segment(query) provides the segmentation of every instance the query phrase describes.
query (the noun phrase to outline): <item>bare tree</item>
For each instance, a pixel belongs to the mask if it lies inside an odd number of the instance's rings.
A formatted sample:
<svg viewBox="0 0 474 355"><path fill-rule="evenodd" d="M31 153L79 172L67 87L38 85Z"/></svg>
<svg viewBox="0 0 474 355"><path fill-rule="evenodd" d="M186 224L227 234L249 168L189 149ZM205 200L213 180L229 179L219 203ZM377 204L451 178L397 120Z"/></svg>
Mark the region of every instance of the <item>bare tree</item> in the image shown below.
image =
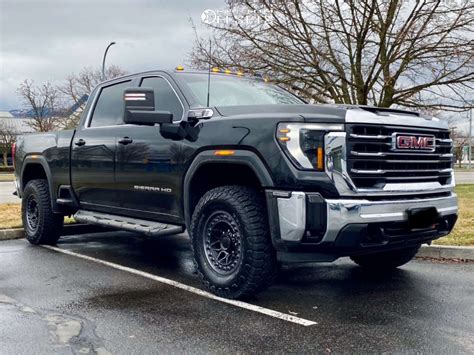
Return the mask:
<svg viewBox="0 0 474 355"><path fill-rule="evenodd" d="M12 148L12 147L16 140L17 133L14 126L9 124L5 121L0 121L0 146L2 153L3 161L3 165L6 166L8 165L8 155Z"/></svg>
<svg viewBox="0 0 474 355"><path fill-rule="evenodd" d="M101 70L88 67L84 67L78 74L74 73L68 76L65 83L59 86L59 90L64 96L70 107L78 103L81 105L85 104L84 98L89 96L92 91L102 80ZM105 79L108 80L128 74L126 70L114 65L106 67L105 75ZM66 128L75 127L80 119L81 112L80 110L75 112L68 112L66 116L66 121L64 124Z"/></svg>
<svg viewBox="0 0 474 355"><path fill-rule="evenodd" d="M466 101L466 95L474 89L474 2L470 0L439 1L435 0L410 1L394 0L264 0L258 1L230 0L225 11L210 13L206 20L212 31L212 53L209 53L209 39L196 36L196 42L190 57L191 65L206 69L210 60L214 66L238 69L253 73L267 73L272 81L292 89L312 102L326 103L369 104L385 107L396 105L421 109L465 110L473 106Z"/></svg>
<svg viewBox="0 0 474 355"><path fill-rule="evenodd" d="M68 76L64 85L60 86L60 91L68 97L72 102L76 102L84 95L89 95L92 91L102 80L101 70L88 67L84 67L78 74L74 73ZM106 80L108 80L125 75L128 73L118 66L112 65L106 68L105 75Z"/></svg>
<svg viewBox="0 0 474 355"><path fill-rule="evenodd" d="M29 124L35 131L42 132L50 131L58 128L62 114L62 109L60 103L61 99L59 90L49 82L40 86L36 86L31 80L25 80L20 86L18 90L19 95L23 98L25 105L30 111L31 121Z"/></svg>
<svg viewBox="0 0 474 355"><path fill-rule="evenodd" d="M459 132L456 128L452 128L451 131L451 137L453 140L453 147L454 161L459 163L459 168L463 167L462 166L462 159L463 161L465 150L464 152L464 147L469 144L469 138L464 134L460 131Z"/></svg>

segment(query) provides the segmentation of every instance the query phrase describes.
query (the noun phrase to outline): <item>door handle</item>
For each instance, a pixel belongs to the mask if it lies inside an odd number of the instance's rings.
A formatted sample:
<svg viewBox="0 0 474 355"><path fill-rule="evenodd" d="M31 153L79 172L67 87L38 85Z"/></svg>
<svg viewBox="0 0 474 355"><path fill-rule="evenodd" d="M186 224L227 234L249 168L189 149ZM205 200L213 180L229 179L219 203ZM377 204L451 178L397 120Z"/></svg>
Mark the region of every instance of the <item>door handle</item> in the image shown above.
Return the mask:
<svg viewBox="0 0 474 355"><path fill-rule="evenodd" d="M133 139L132 139L128 137L123 137L122 139L117 142L124 145L125 145L129 144L133 142Z"/></svg>
<svg viewBox="0 0 474 355"><path fill-rule="evenodd" d="M82 146L86 144L86 143L83 139L80 139L74 143L76 144L74 145L78 146Z"/></svg>

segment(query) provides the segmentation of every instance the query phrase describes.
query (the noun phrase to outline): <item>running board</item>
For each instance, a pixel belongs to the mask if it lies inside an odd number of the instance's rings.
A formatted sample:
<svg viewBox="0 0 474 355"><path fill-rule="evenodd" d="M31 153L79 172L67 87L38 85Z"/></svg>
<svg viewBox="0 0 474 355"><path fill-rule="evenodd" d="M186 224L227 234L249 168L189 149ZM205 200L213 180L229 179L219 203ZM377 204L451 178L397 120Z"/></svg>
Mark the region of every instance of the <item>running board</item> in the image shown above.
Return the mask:
<svg viewBox="0 0 474 355"><path fill-rule="evenodd" d="M98 225L140 233L150 236L158 236L181 233L185 230L182 226L170 225L152 221L143 220L104 213L91 211L80 210L74 215L74 219L79 222Z"/></svg>

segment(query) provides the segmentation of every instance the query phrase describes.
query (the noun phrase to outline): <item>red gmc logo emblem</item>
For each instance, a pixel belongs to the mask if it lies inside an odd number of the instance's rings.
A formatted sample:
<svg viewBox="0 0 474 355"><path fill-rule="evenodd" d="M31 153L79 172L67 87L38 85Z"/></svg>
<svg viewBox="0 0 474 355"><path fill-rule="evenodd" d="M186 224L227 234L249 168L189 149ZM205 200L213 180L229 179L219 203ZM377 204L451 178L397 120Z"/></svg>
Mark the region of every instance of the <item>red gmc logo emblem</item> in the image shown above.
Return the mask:
<svg viewBox="0 0 474 355"><path fill-rule="evenodd" d="M394 145L396 149L407 150L428 150L435 151L435 136L423 136L407 135L403 135L395 134L394 137L395 143Z"/></svg>

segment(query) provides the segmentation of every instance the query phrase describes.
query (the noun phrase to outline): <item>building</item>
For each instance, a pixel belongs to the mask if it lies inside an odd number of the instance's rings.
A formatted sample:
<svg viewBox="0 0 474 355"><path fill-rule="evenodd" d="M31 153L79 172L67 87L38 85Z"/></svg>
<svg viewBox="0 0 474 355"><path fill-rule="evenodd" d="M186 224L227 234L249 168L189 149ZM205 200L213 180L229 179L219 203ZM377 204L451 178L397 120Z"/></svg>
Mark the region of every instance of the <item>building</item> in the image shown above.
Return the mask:
<svg viewBox="0 0 474 355"><path fill-rule="evenodd" d="M15 133L16 131L18 135L30 133L34 132L34 129L29 124L34 120L26 118L15 118L10 112L6 111L0 111L0 127L2 128L6 127L13 130Z"/></svg>
<svg viewBox="0 0 474 355"><path fill-rule="evenodd" d="M16 136L20 135L34 132L34 129L30 126L31 119L23 118L16 118L7 111L0 111L0 148L1 154L0 165L5 165L6 161L8 166L12 164L11 157L11 145L16 140Z"/></svg>

